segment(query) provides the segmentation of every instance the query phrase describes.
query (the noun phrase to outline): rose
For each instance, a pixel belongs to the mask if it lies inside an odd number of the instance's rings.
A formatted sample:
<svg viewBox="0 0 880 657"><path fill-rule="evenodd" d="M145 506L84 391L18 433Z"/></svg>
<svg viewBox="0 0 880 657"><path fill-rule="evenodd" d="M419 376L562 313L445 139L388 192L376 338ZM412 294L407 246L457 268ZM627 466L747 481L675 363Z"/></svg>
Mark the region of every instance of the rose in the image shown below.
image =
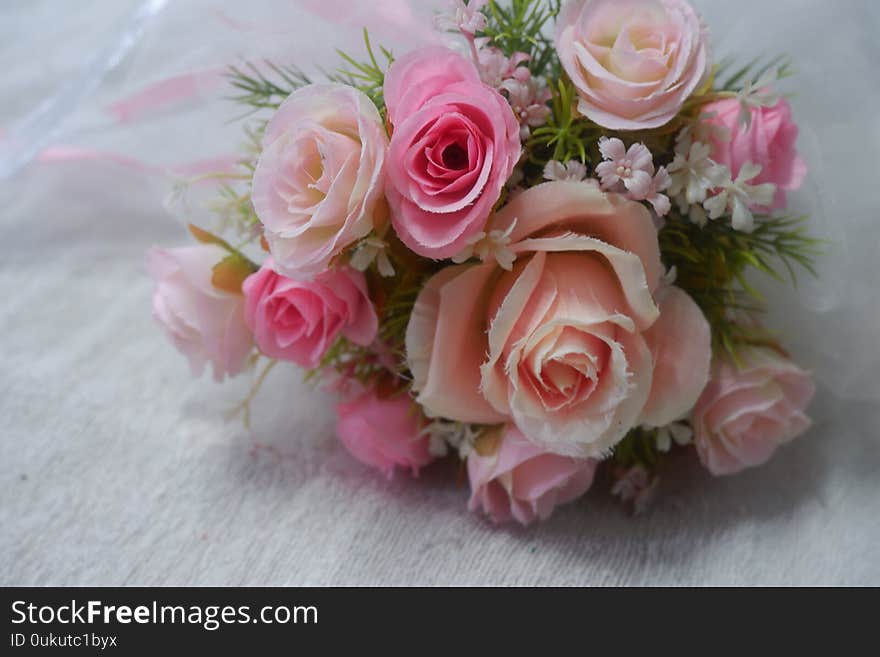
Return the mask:
<svg viewBox="0 0 880 657"><path fill-rule="evenodd" d="M253 207L264 227L266 239L280 271L294 276L311 275L327 268L331 259L352 243L365 236L383 220L383 177L387 137L377 109L365 94L346 85L322 84L303 87L288 97L267 125L263 148L253 178Z"/></svg>
<svg viewBox="0 0 880 657"><path fill-rule="evenodd" d="M356 344L364 346L370 345L377 335L378 319L370 301L364 275L347 267L328 270L320 274L311 281L299 281L288 278L275 272L273 259L269 257L259 271L246 279L243 286L245 298L245 319L261 351L271 358L293 362L308 368L316 367L337 338L342 335Z"/></svg>
<svg viewBox="0 0 880 657"><path fill-rule="evenodd" d="M395 230L402 241L417 254L438 259L454 256L467 245L469 238L480 232L520 156L519 125L506 99L482 82L475 66L460 55L441 46L415 50L394 63L387 73L384 89L389 119L393 126L388 165L387 194Z"/></svg>
<svg viewBox="0 0 880 657"><path fill-rule="evenodd" d="M155 284L153 299L153 314L177 349L187 357L194 375L200 376L207 362L212 363L214 379L221 382L225 376L235 376L241 372L253 347L253 339L244 321L244 300L241 294L234 294L217 288L212 284L213 268L229 254L217 245L203 244L194 246L167 250L153 247L147 254L146 267Z"/></svg>
<svg viewBox="0 0 880 657"><path fill-rule="evenodd" d="M376 389L370 389L347 401L340 402L337 407L337 435L350 453L362 463L380 469L390 477L396 465L409 469L416 475L419 469L432 461L433 457L429 451L429 439L421 433L420 417L408 395L381 397Z"/></svg>
<svg viewBox="0 0 880 657"><path fill-rule="evenodd" d="M662 426L688 413L707 381L710 359L710 331L704 316L687 294L675 287L660 288L662 269L656 229L647 209L618 195L602 193L594 183L549 182L522 192L494 217L491 227L510 231L510 251L518 257L509 273L492 264L450 266L431 277L418 297L406 333L406 347L414 388L427 414L470 423L492 424L512 420L525 436L548 451L578 457L602 456L637 424Z"/></svg>
<svg viewBox="0 0 880 657"><path fill-rule="evenodd" d="M561 62L581 97L578 107L581 114L609 129L634 130L660 127L670 121L678 112L685 101L706 79L709 59L706 33L698 15L685 0L571 0L562 11L557 24L556 45Z"/></svg>
<svg viewBox="0 0 880 657"><path fill-rule="evenodd" d="M778 187L770 210L783 209L786 204L786 192L800 188L807 174L807 166L798 155L796 148L798 129L792 118L791 106L783 98L773 107L750 107L751 118L750 127L742 126L738 119L741 109L740 103L735 99L725 99L705 106L704 111L710 124L724 127L731 138L726 140L716 131L710 132L711 158L720 164L728 166L734 179L745 164L750 163L762 166L761 174L748 182L752 185L771 183Z"/></svg>
<svg viewBox="0 0 880 657"><path fill-rule="evenodd" d="M700 460L713 475L734 474L746 468L763 464L772 456L778 446L792 440L812 425L804 411L815 393L815 387L808 373L783 356L768 348L754 348L739 354L739 365L728 358L718 360L715 364L712 377L692 413L695 443Z"/></svg>
<svg viewBox="0 0 880 657"><path fill-rule="evenodd" d="M466 460L471 491L469 510L474 511L480 508L496 523L506 522L513 518L525 526L537 519L546 520L556 506L570 502L582 496L591 486L597 464L596 460L574 458L547 453L529 441L514 427L509 425L503 429L494 429L491 434L478 441L478 451L471 452Z"/></svg>

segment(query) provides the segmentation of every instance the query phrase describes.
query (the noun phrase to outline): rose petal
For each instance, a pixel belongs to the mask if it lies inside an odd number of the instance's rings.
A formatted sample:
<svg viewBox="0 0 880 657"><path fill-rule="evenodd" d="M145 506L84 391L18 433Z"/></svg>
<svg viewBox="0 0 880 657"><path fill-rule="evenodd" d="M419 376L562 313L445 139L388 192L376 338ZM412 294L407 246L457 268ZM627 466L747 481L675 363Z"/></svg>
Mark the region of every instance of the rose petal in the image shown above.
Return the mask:
<svg viewBox="0 0 880 657"><path fill-rule="evenodd" d="M684 291L676 287L670 287L663 290L659 298L660 317L656 323L643 334L653 355L654 365L654 375L651 393L642 415L642 423L652 426L664 426L684 416L694 405L708 382L711 362L711 333L709 325L700 309Z"/></svg>

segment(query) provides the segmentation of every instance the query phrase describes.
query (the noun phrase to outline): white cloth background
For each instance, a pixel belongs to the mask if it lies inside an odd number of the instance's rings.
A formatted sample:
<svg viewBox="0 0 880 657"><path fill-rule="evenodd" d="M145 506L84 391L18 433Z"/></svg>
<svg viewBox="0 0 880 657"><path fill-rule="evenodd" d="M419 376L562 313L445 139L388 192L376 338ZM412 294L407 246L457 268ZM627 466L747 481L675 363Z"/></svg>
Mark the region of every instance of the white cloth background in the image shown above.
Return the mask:
<svg viewBox="0 0 880 657"><path fill-rule="evenodd" d="M292 584L880 584L880 348L880 283L876 253L880 232L877 162L880 151L880 5L872 0L694 0L713 29L716 54L792 54L799 75L788 85L802 130L800 146L813 171L810 183L794 201L814 214L813 228L834 243L817 283L804 277L796 296L767 283L773 325L784 330L796 356L816 372L820 390L812 411L816 427L764 467L733 478L713 479L688 457L675 463L650 514L632 519L603 490L557 512L549 522L529 529L495 527L466 511L467 490L451 468L430 468L417 482L402 474L389 482L353 461L334 440L332 399L305 386L293 367L276 370L256 406L252 432L223 416L245 393L249 380L221 386L191 379L185 362L165 340L150 319L150 283L143 271L143 251L154 243L170 247L186 241L181 222L162 207L169 180L103 159L58 163L36 161L0 186L0 584L284 585ZM170 75L222 67L238 58L331 65L335 46L357 51L359 26L366 22L376 39L400 51L428 37L407 23L410 6L417 17L431 15L429 2L183 0L169 3L146 24L143 37L82 101L61 107L67 116L50 145L117 152L158 167L229 153L240 140L234 107L218 101L225 91L207 84L203 97L119 126L106 109L111 103ZM93 54L118 39L120 27L140 3L111 0L7 0L0 5L0 129L15 134L17 120L80 74Z"/></svg>

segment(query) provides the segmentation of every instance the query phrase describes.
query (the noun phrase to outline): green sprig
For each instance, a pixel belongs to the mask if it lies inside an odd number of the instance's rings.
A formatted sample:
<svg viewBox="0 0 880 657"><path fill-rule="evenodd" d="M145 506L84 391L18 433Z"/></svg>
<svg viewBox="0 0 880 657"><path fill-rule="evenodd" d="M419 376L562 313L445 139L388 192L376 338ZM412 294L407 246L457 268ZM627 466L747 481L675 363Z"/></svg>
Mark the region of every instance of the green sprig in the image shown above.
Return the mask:
<svg viewBox="0 0 880 657"><path fill-rule="evenodd" d="M329 80L357 88L369 97L383 115L385 115L385 105L383 92L385 75L387 69L394 60L393 55L390 51L381 46L379 48L381 55L385 60L384 64L380 64L371 42L368 31L364 28L363 35L368 60L364 62L357 61L355 58L341 50L337 49L337 53L344 61L346 65L327 75Z"/></svg>
<svg viewBox="0 0 880 657"><path fill-rule="evenodd" d="M766 73L772 69L776 68L776 76L778 80L792 76L794 72L789 56L781 55L768 59L762 54L737 69L731 70L735 65L735 59L729 56L719 62L714 71L714 87L716 91L728 91L739 92L748 81L755 81L759 79Z"/></svg>
<svg viewBox="0 0 880 657"><path fill-rule="evenodd" d="M650 473L656 471L664 455L657 447L657 429L650 429L642 427L637 427L629 432L614 448L611 458L613 463L624 468L628 468L638 465L645 467Z"/></svg>
<svg viewBox="0 0 880 657"><path fill-rule="evenodd" d="M701 227L673 211L667 219L659 237L665 265L677 268L676 284L688 292L703 311L712 328L713 346L735 356L739 347L751 344L773 344L773 336L756 320L763 311L764 298L748 281L748 271L754 270L783 282L787 275L793 284L797 284L797 268L801 268L815 276L814 260L823 252L823 242L809 236L804 225L807 217L757 217L757 227L751 233L736 230L726 221L712 221Z"/></svg>
<svg viewBox="0 0 880 657"><path fill-rule="evenodd" d="M277 109L292 92L312 82L301 70L293 66L283 67L266 60L261 68L251 63L230 67L227 73L227 77L235 91L230 100L250 108L246 115L265 109Z"/></svg>
<svg viewBox="0 0 880 657"><path fill-rule="evenodd" d="M539 0L512 0L506 8L495 0L491 0L483 10L488 23L481 35L490 38L493 45L509 57L518 52L523 52L530 56L529 67L533 74L555 79L559 77L559 61L555 54L555 48L552 40L545 35L545 26L558 15L561 8L561 0L550 0L546 2Z"/></svg>
<svg viewBox="0 0 880 657"><path fill-rule="evenodd" d="M526 179L529 184L538 184L543 176L544 167L551 159L565 162L576 159L589 164L595 156L587 149L587 145L596 141L600 132L598 126L581 116L576 110L577 96L574 86L567 77L563 77L552 88L551 113L546 124L533 130L525 146L527 167Z"/></svg>

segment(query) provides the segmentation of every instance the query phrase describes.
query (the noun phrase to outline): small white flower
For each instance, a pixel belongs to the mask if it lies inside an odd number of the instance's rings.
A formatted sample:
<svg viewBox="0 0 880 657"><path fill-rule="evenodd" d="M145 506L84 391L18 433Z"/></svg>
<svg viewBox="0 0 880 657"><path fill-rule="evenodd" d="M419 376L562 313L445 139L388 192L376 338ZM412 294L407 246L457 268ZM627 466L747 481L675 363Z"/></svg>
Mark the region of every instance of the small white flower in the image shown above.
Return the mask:
<svg viewBox="0 0 880 657"><path fill-rule="evenodd" d="M458 30L467 35L473 36L487 27L487 18L480 10L487 4L488 0L471 0L467 3L463 0L451 0L448 5L449 9L445 12L437 14L434 18L434 25L437 30Z"/></svg>
<svg viewBox="0 0 880 657"><path fill-rule="evenodd" d="M512 270L517 255L509 247L511 236L518 219L514 219L506 230L495 229L488 233L480 232L471 238L467 247L451 259L456 264L463 263L475 256L483 262L487 262L492 257L502 268L508 271Z"/></svg>
<svg viewBox="0 0 880 657"><path fill-rule="evenodd" d="M778 103L782 96L772 88L777 80L777 67L771 67L756 82L748 81L741 90L735 95L740 105L740 111L738 115L738 122L748 128L751 124L753 108L772 107Z"/></svg>
<svg viewBox="0 0 880 657"><path fill-rule="evenodd" d="M693 436L693 431L689 425L683 422L674 422L666 426L659 428L656 435L656 445L658 450L665 453L671 449L673 442L681 447L690 444Z"/></svg>
<svg viewBox="0 0 880 657"><path fill-rule="evenodd" d="M551 160L546 164L543 174L544 179L551 181L570 181L579 182L585 180L587 176L587 169L585 165L579 161L575 160L569 160L566 164L556 160Z"/></svg>
<svg viewBox="0 0 880 657"><path fill-rule="evenodd" d="M481 431L473 425L442 419L435 419L424 427L420 435L429 437L429 450L432 455L438 457L448 456L450 448L455 449L461 459L466 459L473 449L474 444Z"/></svg>
<svg viewBox="0 0 880 657"><path fill-rule="evenodd" d="M705 201L703 205L710 219L717 219L727 212L731 213L732 225L734 229L748 232L754 229L754 218L750 208L754 206L768 206L772 203L777 187L771 183L766 183L755 185L748 185L747 181L752 180L760 174L762 166L751 163L747 163L742 166L736 179L721 186L721 191Z"/></svg>
<svg viewBox="0 0 880 657"><path fill-rule="evenodd" d="M680 206L681 212L687 216L693 224L700 226L705 226L708 222L708 218L702 205L698 204L681 206L681 198L680 201Z"/></svg>
<svg viewBox="0 0 880 657"><path fill-rule="evenodd" d="M722 186L730 177L729 169L711 159L711 146L700 141L693 141L686 151L676 153L674 160L667 168L671 178L671 183L668 189L669 195L677 200L683 213L690 206L700 205L706 198L708 191Z"/></svg>
<svg viewBox="0 0 880 657"><path fill-rule="evenodd" d="M367 270L374 261L377 263L377 267L381 276L386 277L394 277L395 271L387 253L388 244L381 237L372 236L362 240L357 246L350 260L350 265L355 269L362 272Z"/></svg>
<svg viewBox="0 0 880 657"><path fill-rule="evenodd" d="M717 112L705 112L693 123L684 127L676 137L675 152L686 155L692 144L696 141L707 143L715 141L725 143L732 141L730 128L708 120L717 116Z"/></svg>

